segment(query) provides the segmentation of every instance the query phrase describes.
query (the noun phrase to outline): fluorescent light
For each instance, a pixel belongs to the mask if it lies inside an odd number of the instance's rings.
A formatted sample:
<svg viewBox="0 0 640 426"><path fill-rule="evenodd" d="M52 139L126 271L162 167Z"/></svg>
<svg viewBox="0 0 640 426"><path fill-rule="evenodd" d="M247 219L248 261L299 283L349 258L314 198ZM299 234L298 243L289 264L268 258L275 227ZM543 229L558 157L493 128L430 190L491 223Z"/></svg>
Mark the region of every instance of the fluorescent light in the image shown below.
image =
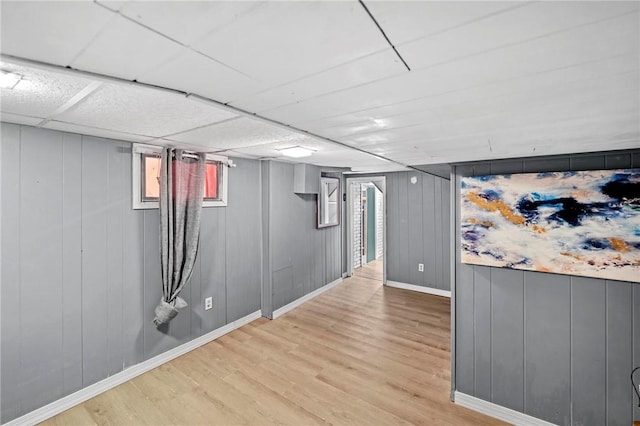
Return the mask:
<svg viewBox="0 0 640 426"><path fill-rule="evenodd" d="M280 150L281 153L286 156L294 158L298 158L311 156L315 151L303 147L297 146Z"/></svg>
<svg viewBox="0 0 640 426"><path fill-rule="evenodd" d="M5 89L13 89L22 78L21 74L16 74L8 71L0 70L0 88Z"/></svg>

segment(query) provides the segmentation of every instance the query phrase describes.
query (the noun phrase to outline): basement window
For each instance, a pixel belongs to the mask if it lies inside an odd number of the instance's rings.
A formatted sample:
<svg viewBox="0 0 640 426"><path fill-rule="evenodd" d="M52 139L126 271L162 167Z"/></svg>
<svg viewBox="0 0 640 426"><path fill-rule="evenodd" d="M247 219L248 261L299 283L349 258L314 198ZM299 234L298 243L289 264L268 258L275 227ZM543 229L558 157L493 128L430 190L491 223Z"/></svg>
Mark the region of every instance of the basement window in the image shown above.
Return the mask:
<svg viewBox="0 0 640 426"><path fill-rule="evenodd" d="M162 148L157 146L134 144L132 153L133 209L153 209L159 207L160 184L160 168L162 152ZM219 207L227 205L227 170L225 166L228 161L227 157L207 154L206 159L205 183L203 203L203 207Z"/></svg>

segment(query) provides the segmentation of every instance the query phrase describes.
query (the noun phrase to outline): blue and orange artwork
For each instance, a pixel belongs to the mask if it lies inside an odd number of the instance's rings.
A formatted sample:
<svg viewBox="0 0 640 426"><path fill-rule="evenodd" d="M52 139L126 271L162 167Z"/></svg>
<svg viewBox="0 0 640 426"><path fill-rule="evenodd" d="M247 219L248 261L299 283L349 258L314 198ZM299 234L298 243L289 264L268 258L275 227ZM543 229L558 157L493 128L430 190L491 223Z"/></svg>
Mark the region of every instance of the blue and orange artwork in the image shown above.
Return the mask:
<svg viewBox="0 0 640 426"><path fill-rule="evenodd" d="M515 174L463 177L461 183L461 259L463 263L593 277L633 282L640 282L640 169Z"/></svg>

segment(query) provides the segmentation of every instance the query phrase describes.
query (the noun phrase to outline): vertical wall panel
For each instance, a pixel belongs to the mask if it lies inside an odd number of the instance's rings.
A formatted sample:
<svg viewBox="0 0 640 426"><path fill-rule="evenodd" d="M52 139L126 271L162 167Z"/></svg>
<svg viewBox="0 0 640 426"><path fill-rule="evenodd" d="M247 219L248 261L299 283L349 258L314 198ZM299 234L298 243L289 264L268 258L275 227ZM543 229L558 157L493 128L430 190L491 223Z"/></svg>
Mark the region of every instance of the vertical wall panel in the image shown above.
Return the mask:
<svg viewBox="0 0 640 426"><path fill-rule="evenodd" d="M406 240L408 244L408 274L407 283L414 283L418 285L425 285L424 277L426 273L418 271L418 263L424 264L425 260L423 218L419 213L423 205L423 173L412 172L408 174L407 183L408 209L407 213L408 227L408 239ZM415 184L410 181L415 177L416 181Z"/></svg>
<svg viewBox="0 0 640 426"><path fill-rule="evenodd" d="M130 182L124 182L124 168L130 166L130 156L123 150L124 146L119 143L111 143L105 140L101 142L107 147L108 187L105 196L107 203L107 281L107 304L108 374L112 375L122 370L124 361L123 351L124 329L123 317L124 313L123 308L124 297L123 293L124 267L123 249L124 235L124 217L125 206L131 201L126 198L125 183L129 188Z"/></svg>
<svg viewBox="0 0 640 426"><path fill-rule="evenodd" d="M261 264L260 266L262 241L261 234L261 194L260 187L254 183L260 182L260 166L257 162L238 159L236 168L229 169L229 200L226 217L228 238L226 238L226 268L227 322L234 321L260 309Z"/></svg>
<svg viewBox="0 0 640 426"><path fill-rule="evenodd" d="M573 424L585 424L602 425L606 424L606 389L602 384L606 382L606 286L602 284L601 280L591 278L571 277L571 325L572 329L571 344L571 381L573 408Z"/></svg>
<svg viewBox="0 0 640 426"><path fill-rule="evenodd" d="M123 345L124 353L124 368L131 366L144 361L144 322L148 321L144 308L144 211L131 209L132 189L131 185L126 185L132 181L130 158L123 168L124 180L124 193L127 200L124 206L124 224L123 257L124 261L123 270L124 277L123 282L123 290L124 298L123 305L124 341ZM123 148L129 159L131 154L131 144L123 143Z"/></svg>
<svg viewBox="0 0 640 426"><path fill-rule="evenodd" d="M524 272L503 268L493 268L491 272L491 300L492 314L491 323L492 347L491 356L492 392L492 402L505 407L519 411L524 411L524 349L523 345L524 325Z"/></svg>
<svg viewBox="0 0 640 426"><path fill-rule="evenodd" d="M1 177L0 182L2 202L0 204L2 211L0 217L2 221L1 261L1 291L0 304L2 302L0 323L2 338L2 355L0 359L1 379L1 412L0 421L4 423L18 416L22 412L21 403L21 359L20 355L21 329L21 317L20 312L21 300L20 277L20 189L21 185L20 178L20 140L21 126L2 123L1 132L2 141L0 145Z"/></svg>
<svg viewBox="0 0 640 426"><path fill-rule="evenodd" d="M570 159L571 166L571 170L600 170L605 168L605 157L601 155L590 155L588 156L577 156Z"/></svg>
<svg viewBox="0 0 640 426"><path fill-rule="evenodd" d="M632 339L628 338L632 335L632 296L631 283L626 283L614 281L606 281L606 288L606 356L607 367L606 386L607 408L607 425L626 425L632 423L632 414L629 408L632 402L632 394L629 389L629 376L632 369Z"/></svg>
<svg viewBox="0 0 640 426"><path fill-rule="evenodd" d="M21 171L20 204L21 211L20 234L21 302L20 308L22 341L21 352L23 400L22 404L23 410L32 410L56 399L62 394L63 365L62 334L62 252L62 199L60 189L62 185L62 134L26 127L22 130L21 143ZM41 333L44 323L49 332ZM47 178L43 179L41 174L45 174Z"/></svg>
<svg viewBox="0 0 640 426"><path fill-rule="evenodd" d="M632 154L628 153L612 153L605 156L605 167L611 169L621 168L620 169L632 167Z"/></svg>
<svg viewBox="0 0 640 426"><path fill-rule="evenodd" d="M453 239L455 245L456 277L455 300L454 299L456 316L455 321L455 374L456 380L455 387L459 391L473 396L475 390L474 353L474 282L474 275L473 266L460 263L460 238L456 235ZM473 173L473 167L462 165L455 168L456 189L460 187L460 177L469 175ZM456 230L460 230L460 199L457 195L454 201L455 208L454 217Z"/></svg>
<svg viewBox="0 0 640 426"><path fill-rule="evenodd" d="M433 283L435 288L442 289L444 280L444 274L449 272L449 265L443 265L443 249L441 243L444 236L444 231L442 225L442 209L439 207L442 206L442 190L441 179L437 178L435 182L434 191L434 200L436 205L434 207L434 214L435 230L434 239L428 243L435 246L434 252L435 254L435 282Z"/></svg>
<svg viewBox="0 0 640 426"><path fill-rule="evenodd" d="M440 288L447 291L451 291L451 276L450 272L451 264L451 250L450 252L451 242L450 221L452 220L450 210L451 210L450 203L451 192L449 180L440 179L440 184L442 188L442 203L440 207L442 220L440 226L442 230L442 239L439 248L437 247L443 254L442 258L443 276L442 286ZM437 240L435 244L439 244Z"/></svg>
<svg viewBox="0 0 640 426"><path fill-rule="evenodd" d="M423 284L428 287L436 288L437 284L436 275L436 251L440 249L434 243L436 240L436 228L438 227L436 220L435 210L439 208L439 204L436 202L435 195L436 178L432 175L424 174L422 178L422 198L423 202L422 207L422 224L423 232L422 237L424 248L424 256L423 260L425 265Z"/></svg>
<svg viewBox="0 0 640 426"><path fill-rule="evenodd" d="M475 385L474 395L485 400L491 400L491 379L492 375L491 368L491 344L492 340L491 331L491 268L487 267L477 266L474 269L474 333L475 337L474 341Z"/></svg>
<svg viewBox="0 0 640 426"><path fill-rule="evenodd" d="M524 172L529 173L552 171L570 170L570 157L545 157L543 158L536 158L526 159L524 162Z"/></svg>
<svg viewBox="0 0 640 426"><path fill-rule="evenodd" d="M63 165L62 200L63 204L62 229L63 247L62 251L63 291L63 393L68 394L82 388L82 309L82 228L81 206L82 158L82 143L80 135L70 134L63 134Z"/></svg>
<svg viewBox="0 0 640 426"><path fill-rule="evenodd" d="M225 247L226 243L226 230L224 225L226 217L226 208L207 208L202 211L201 237L200 239L199 254L201 258L201 284L199 298L191 298L190 304L197 308L193 312L202 312L202 332L206 333L218 328L226 323L226 259ZM204 300L205 297L213 297L213 309L203 311ZM178 331L177 338L186 341L189 337L187 329Z"/></svg>
<svg viewBox="0 0 640 426"><path fill-rule="evenodd" d="M107 367L108 341L105 337L108 329L108 294L107 289L108 281L107 252L107 210L105 200L108 190L107 146L104 140L85 136L83 140L82 165L82 244L83 248L82 269L83 349L83 385L87 386L96 382L107 376Z"/></svg>
<svg viewBox="0 0 640 426"><path fill-rule="evenodd" d="M532 272L525 272L525 413L559 425L569 424L570 419L570 309L570 276Z"/></svg>
<svg viewBox="0 0 640 426"><path fill-rule="evenodd" d="M400 243L398 247L398 263L397 280L405 283L410 282L409 271L409 248L407 243L409 240L409 226L408 219L409 213L408 209L400 209L398 216L399 220L397 230ZM409 176L408 172L402 172L398 174L398 194L400 206L407 205L408 195L408 176Z"/></svg>

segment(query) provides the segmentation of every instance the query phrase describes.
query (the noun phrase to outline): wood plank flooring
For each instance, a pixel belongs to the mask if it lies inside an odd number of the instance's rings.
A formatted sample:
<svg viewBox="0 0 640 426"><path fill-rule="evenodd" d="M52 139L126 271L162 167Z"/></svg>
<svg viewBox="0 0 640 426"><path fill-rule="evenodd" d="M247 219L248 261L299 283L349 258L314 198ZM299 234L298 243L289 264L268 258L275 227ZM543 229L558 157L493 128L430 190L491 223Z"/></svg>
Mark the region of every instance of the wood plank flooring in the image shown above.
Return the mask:
<svg viewBox="0 0 640 426"><path fill-rule="evenodd" d="M498 421L450 403L450 314L449 299L400 289L383 287L381 281L382 262L376 261L358 270L357 274L320 296L274 321L260 319L67 411L43 423L47 425L261 425L279 424L300 425L332 424L337 425L481 425L503 424Z"/></svg>

